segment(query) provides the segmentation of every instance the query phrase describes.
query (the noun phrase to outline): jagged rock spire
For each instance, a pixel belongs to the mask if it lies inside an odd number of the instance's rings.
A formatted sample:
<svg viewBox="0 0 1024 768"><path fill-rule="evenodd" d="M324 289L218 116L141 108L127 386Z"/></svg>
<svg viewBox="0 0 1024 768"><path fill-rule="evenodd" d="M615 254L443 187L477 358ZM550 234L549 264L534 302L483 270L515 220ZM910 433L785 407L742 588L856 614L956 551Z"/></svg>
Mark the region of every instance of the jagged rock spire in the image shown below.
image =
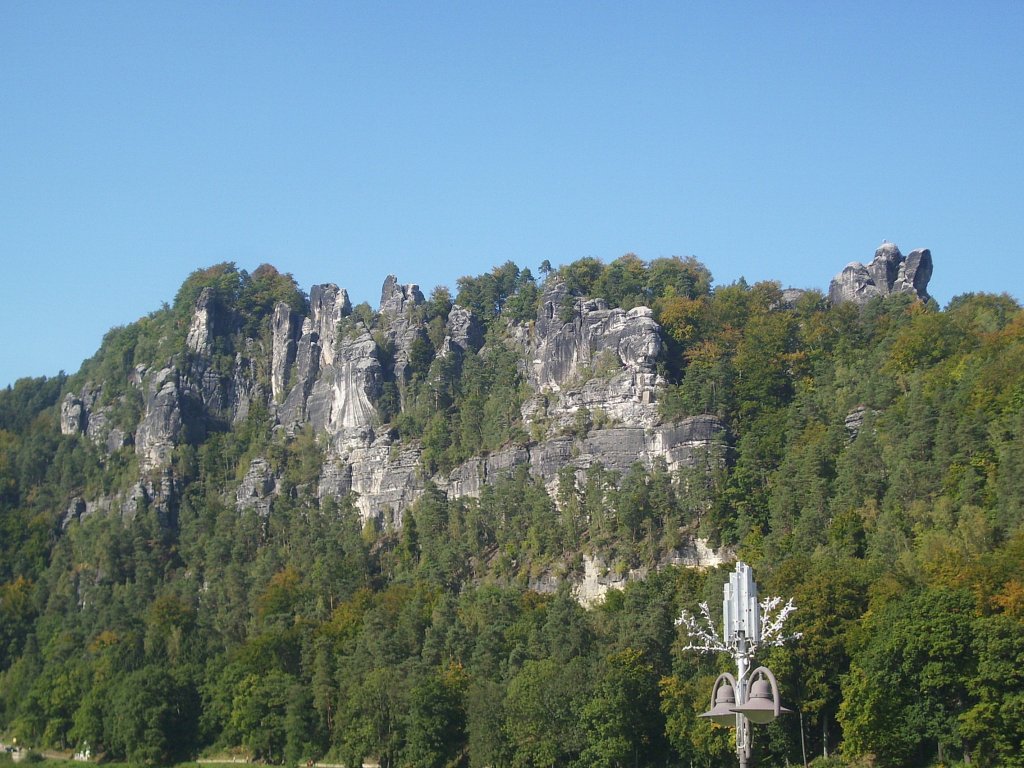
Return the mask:
<svg viewBox="0 0 1024 768"><path fill-rule="evenodd" d="M912 293L925 302L929 299L927 288L933 269L931 254L929 249L917 249L904 257L895 244L885 241L876 251L872 261L868 266L858 262L851 262L830 282L829 297L833 303L852 302L862 305L876 297L900 293Z"/></svg>

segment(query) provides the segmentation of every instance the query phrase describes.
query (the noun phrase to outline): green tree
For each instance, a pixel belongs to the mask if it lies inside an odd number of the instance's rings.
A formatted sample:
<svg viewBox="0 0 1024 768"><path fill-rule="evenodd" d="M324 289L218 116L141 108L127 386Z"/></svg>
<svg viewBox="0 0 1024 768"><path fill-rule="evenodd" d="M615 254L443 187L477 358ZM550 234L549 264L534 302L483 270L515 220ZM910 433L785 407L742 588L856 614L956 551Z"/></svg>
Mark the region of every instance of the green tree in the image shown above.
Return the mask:
<svg viewBox="0 0 1024 768"><path fill-rule="evenodd" d="M611 655L604 660L591 696L581 709L581 722L585 733L586 745L581 754L578 764L608 768L624 768L645 764L659 764L665 755L664 720L658 705L658 680L651 665L644 660L642 652L628 648Z"/></svg>
<svg viewBox="0 0 1024 768"><path fill-rule="evenodd" d="M1019 746L1024 742L1024 688L1024 669L1021 664L1024 654L1024 640L1021 617L1002 614L978 619L973 626L973 646L977 661L977 674L969 678L968 685L973 705L960 716L960 730L967 745L971 762L981 766L1023 766L1024 758Z"/></svg>
<svg viewBox="0 0 1024 768"><path fill-rule="evenodd" d="M454 666L441 671L429 673L410 691L406 746L403 755L405 762L425 768L441 768L452 763L463 748L465 740L466 716L464 701L466 678L460 667Z"/></svg>
<svg viewBox="0 0 1024 768"><path fill-rule="evenodd" d="M709 693L714 683L716 675L698 670L691 660L682 664L675 674L661 678L659 682L659 703L665 722L665 736L683 765L728 765L735 760L735 745L734 732L731 728L718 726L697 716L709 708Z"/></svg>
<svg viewBox="0 0 1024 768"><path fill-rule="evenodd" d="M290 688L285 708L285 739L284 762L295 765L321 757L327 750L329 731L325 729L314 706L314 695L303 681L295 681Z"/></svg>
<svg viewBox="0 0 1024 768"><path fill-rule="evenodd" d="M629 253L612 262L604 268L592 289L595 295L605 299L610 306L628 309L648 303L648 296L646 288L646 265L635 254Z"/></svg>
<svg viewBox="0 0 1024 768"><path fill-rule="evenodd" d="M154 666L146 666L122 678L113 697L113 705L105 722L107 745L115 755L121 756L133 765L164 765L184 757L195 738L197 704L194 692L178 683L165 668Z"/></svg>
<svg viewBox="0 0 1024 768"><path fill-rule="evenodd" d="M894 766L921 763L937 757L941 762L950 752L964 747L959 718L968 710L967 682L972 676L976 662L971 646L973 600L968 594L943 589L912 592L871 612L863 624L849 672L843 683L843 700L838 716L844 732L844 748L853 754L874 754L880 766Z"/></svg>
<svg viewBox="0 0 1024 768"><path fill-rule="evenodd" d="M510 680L505 705L505 729L512 749L512 767L517 768L549 768L575 760L583 744L583 737L578 722L578 707L585 694L584 668L578 660L561 666L549 658L525 662L519 672Z"/></svg>
<svg viewBox="0 0 1024 768"><path fill-rule="evenodd" d="M505 713L504 708L505 690L501 683L487 678L481 678L472 681L469 685L466 698L466 718L467 746L469 765L473 768L508 766L511 761L509 755L510 748L505 735L504 726Z"/></svg>
<svg viewBox="0 0 1024 768"><path fill-rule="evenodd" d="M277 763L283 762L289 741L288 722L289 701L296 681L292 675L276 670L272 670L260 676L249 675L240 680L235 688L231 712L231 724L255 758ZM293 733L293 753L301 747L301 739L297 744Z"/></svg>

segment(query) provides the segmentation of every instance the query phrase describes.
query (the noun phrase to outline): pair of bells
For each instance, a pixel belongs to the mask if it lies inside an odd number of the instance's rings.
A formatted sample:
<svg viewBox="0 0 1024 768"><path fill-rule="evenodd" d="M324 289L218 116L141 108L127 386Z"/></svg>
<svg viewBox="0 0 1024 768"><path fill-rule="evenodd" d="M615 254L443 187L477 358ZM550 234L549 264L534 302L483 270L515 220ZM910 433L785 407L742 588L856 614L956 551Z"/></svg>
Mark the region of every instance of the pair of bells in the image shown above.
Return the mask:
<svg viewBox="0 0 1024 768"><path fill-rule="evenodd" d="M712 691L711 709L699 716L721 725L735 725L737 714L742 714L755 724L766 724L771 722L782 713L788 713L792 711L781 706L777 682L772 672L765 667L758 667L751 675L750 687L746 702L740 706L736 705L735 690L737 686L735 678L730 673L724 673L718 677Z"/></svg>

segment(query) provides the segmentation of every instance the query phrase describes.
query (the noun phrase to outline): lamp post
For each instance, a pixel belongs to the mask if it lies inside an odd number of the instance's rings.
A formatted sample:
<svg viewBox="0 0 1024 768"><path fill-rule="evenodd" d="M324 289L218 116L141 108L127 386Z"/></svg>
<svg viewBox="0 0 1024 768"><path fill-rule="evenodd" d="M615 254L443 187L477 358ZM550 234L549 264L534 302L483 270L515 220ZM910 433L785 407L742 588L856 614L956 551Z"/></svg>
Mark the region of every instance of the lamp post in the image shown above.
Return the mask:
<svg viewBox="0 0 1024 768"><path fill-rule="evenodd" d="M740 768L746 768L751 755L751 724L767 724L781 714L792 711L781 706L777 682L773 673L765 666L750 670L756 651L768 646L780 645L801 635L783 636L781 630L786 618L795 609L791 599L783 605L780 598L767 598L759 603L757 588L750 567L739 561L724 588L722 638L716 634L706 602L700 605L704 625L693 616L684 611L677 622L687 630L691 642L685 649L730 653L738 670L735 676L727 672L719 675L712 688L710 710L699 715L721 725L734 726L736 730L736 747Z"/></svg>

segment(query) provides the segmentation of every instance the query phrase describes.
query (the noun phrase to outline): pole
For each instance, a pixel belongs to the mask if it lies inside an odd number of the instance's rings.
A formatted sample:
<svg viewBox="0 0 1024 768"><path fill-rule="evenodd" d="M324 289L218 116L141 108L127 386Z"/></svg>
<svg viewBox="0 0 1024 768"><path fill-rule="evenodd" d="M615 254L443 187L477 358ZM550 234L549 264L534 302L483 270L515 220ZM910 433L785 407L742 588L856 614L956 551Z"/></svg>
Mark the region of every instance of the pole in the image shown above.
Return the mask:
<svg viewBox="0 0 1024 768"><path fill-rule="evenodd" d="M747 674L749 670L749 660L747 656L747 639L745 631L738 631L736 645L734 656L737 667L737 682L735 694L737 706L743 706L747 700ZM739 768L747 768L747 761L750 754L750 739L751 735L749 721L743 714L736 713L736 745L739 764Z"/></svg>
<svg viewBox="0 0 1024 768"><path fill-rule="evenodd" d="M805 741L802 708L799 712L800 727L801 745L804 768L807 768L807 757Z"/></svg>

